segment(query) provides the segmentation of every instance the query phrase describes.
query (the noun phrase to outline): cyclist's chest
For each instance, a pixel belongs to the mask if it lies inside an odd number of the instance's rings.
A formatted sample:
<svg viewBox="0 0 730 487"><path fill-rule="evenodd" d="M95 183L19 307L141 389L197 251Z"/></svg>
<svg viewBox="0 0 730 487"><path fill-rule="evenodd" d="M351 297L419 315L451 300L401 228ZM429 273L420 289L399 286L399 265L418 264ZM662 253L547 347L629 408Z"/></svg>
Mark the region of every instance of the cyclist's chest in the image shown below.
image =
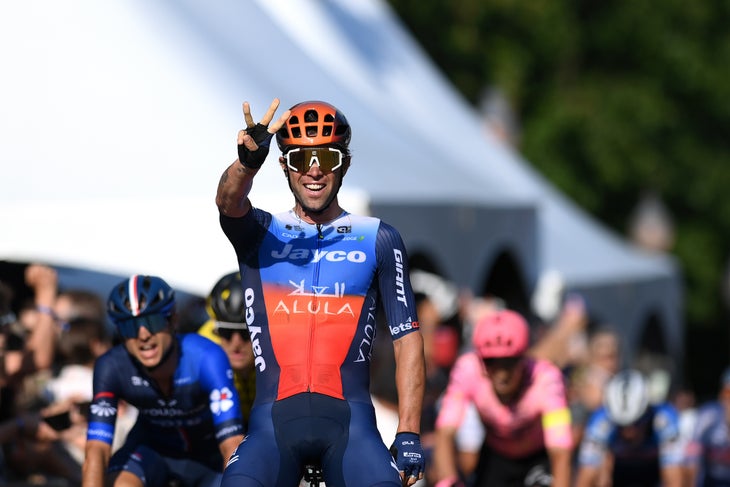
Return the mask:
<svg viewBox="0 0 730 487"><path fill-rule="evenodd" d="M364 296L372 284L377 266L375 247L375 240L377 229L376 225L335 225L322 229L311 227L280 223L273 226L265 237L259 253L259 267L262 283L267 287L280 289L293 296L309 296L323 298L350 295Z"/></svg>
<svg viewBox="0 0 730 487"><path fill-rule="evenodd" d="M129 380L124 383L121 397L138 409L140 415L154 422L182 421L191 424L201 421L209 412L207 394L202 389L197 379L183 374L175 377L173 382L163 392L154 381L142 375L132 375Z"/></svg>
<svg viewBox="0 0 730 487"><path fill-rule="evenodd" d="M501 403L492 390L490 383L485 378L485 383L478 397L478 408L487 427L495 432L510 434L520 430L530 429L540 425L543 409L542 403L537 395L529 391L513 404L507 405Z"/></svg>

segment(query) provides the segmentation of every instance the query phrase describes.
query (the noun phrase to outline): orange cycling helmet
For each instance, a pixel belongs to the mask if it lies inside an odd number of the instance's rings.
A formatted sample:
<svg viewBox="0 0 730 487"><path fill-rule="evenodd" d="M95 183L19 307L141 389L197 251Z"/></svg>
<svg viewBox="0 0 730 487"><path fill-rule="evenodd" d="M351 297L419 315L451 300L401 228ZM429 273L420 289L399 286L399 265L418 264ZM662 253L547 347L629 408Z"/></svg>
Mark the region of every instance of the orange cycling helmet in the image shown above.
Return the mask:
<svg viewBox="0 0 730 487"><path fill-rule="evenodd" d="M277 133L277 144L282 152L286 152L292 146L318 146L335 145L347 150L351 137L351 128L344 115L336 107L321 101L306 101L292 106L289 118Z"/></svg>
<svg viewBox="0 0 730 487"><path fill-rule="evenodd" d="M474 346L478 354L483 358L519 357L527 350L529 342L529 327L526 321L519 313L509 310L501 310L496 312L490 313L479 320L476 325L472 340Z"/></svg>

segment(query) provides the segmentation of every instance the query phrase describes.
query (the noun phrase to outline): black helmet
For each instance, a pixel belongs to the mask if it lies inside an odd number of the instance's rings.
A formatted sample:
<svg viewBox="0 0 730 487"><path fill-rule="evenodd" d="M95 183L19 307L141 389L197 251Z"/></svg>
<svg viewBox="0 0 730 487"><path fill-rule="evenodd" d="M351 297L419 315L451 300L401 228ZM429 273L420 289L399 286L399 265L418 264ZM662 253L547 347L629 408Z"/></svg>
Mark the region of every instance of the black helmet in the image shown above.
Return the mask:
<svg viewBox="0 0 730 487"><path fill-rule="evenodd" d="M241 276L239 272L234 272L225 275L214 285L207 299L207 306L210 317L219 322L236 323L245 323L244 310L244 297L241 280Z"/></svg>

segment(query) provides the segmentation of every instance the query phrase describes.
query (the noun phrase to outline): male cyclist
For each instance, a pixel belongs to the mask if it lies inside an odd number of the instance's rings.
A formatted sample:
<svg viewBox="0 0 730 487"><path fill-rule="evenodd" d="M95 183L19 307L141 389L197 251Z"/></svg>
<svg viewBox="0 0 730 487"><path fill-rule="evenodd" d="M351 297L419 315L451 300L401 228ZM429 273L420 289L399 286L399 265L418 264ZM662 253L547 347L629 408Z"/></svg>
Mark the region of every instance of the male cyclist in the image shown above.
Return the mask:
<svg viewBox="0 0 730 487"><path fill-rule="evenodd" d="M648 385L643 375L639 371L628 369L615 374L606 384L602 406L590 416L578 453L578 467L576 487L608 486L623 487L649 487L661 485L665 487L678 487L682 485L684 453L679 433L679 422L677 410L668 403L650 404Z"/></svg>
<svg viewBox="0 0 730 487"><path fill-rule="evenodd" d="M686 456L690 486L707 487L725 487L730 486L730 368L726 368L722 373L719 390L716 399L701 404L697 410L697 414L692 434L686 450Z"/></svg>
<svg viewBox="0 0 730 487"><path fill-rule="evenodd" d="M564 382L560 370L549 361L534 359L526 355L529 343L529 327L522 315L510 310L489 311L476 324L472 339L474 349L459 357L452 370L436 423L436 439L434 453L435 467L439 480L437 487L463 486L458 469L454 445L455 437L470 403L475 405L483 423L486 435L474 479L474 486L532 487L537 486L569 487L570 481L572 442L571 425Z"/></svg>
<svg viewBox="0 0 730 487"><path fill-rule="evenodd" d="M246 128L238 133L238 157L221 176L216 199L222 228L234 247L241 271L247 320L256 359L257 389L246 438L224 471L223 487L291 487L297 485L307 464L321 464L326 485L342 487L411 485L423 476L424 458L418 435L425 382L423 342L418 325L405 248L398 231L376 218L350 214L339 206L338 192L351 161L349 149L351 129L343 113L328 103L314 101L297 104L271 124L280 101L274 100L260 123L254 123L248 102L243 105ZM391 453L383 443L376 425L369 389L370 359L377 317L382 310L389 326L397 362L396 379L399 396L399 425ZM278 161L294 197L293 209L275 215L254 207L247 196L275 133L282 155Z"/></svg>
<svg viewBox="0 0 730 487"><path fill-rule="evenodd" d="M93 391L83 470L83 487L106 485L163 487L174 481L185 487L215 487L220 483L225 462L243 438L243 427L240 409L227 356L221 347L196 334L176 334L175 295L171 287L159 277L135 275L113 287L108 300L108 313L123 341L98 358L94 368ZM111 455L119 400L124 400L138 409L138 417L123 446Z"/></svg>

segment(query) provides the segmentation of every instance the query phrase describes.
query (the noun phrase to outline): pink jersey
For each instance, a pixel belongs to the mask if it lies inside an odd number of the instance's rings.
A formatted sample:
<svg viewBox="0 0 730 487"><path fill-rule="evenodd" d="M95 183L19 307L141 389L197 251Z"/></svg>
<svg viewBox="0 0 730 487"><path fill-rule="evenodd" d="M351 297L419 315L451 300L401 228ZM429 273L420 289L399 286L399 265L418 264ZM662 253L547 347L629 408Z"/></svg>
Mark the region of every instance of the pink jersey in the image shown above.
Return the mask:
<svg viewBox="0 0 730 487"><path fill-rule="evenodd" d="M494 392L481 358L475 352L469 352L459 357L452 370L436 423L436 428L447 427L458 428L471 401L475 405L486 428L486 441L491 449L505 457L520 458L530 455L545 448L569 449L573 446L570 415L567 405L565 386L560 370L549 361L529 359L526 367L527 379L525 389L515 404L505 405L500 402Z"/></svg>

